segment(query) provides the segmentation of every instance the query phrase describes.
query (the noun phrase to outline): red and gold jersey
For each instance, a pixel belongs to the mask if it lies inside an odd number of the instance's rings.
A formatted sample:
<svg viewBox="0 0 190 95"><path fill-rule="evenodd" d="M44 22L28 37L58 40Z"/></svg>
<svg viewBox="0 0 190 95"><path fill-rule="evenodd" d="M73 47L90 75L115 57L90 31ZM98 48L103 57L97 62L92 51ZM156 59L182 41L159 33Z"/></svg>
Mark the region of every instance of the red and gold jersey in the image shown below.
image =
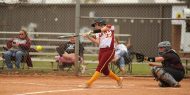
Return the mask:
<svg viewBox="0 0 190 95"><path fill-rule="evenodd" d="M97 40L98 38L100 42L99 44L99 48L108 48L112 47L112 43L114 42L112 42L114 39L114 26L111 26L110 30L109 30L105 32L98 33L96 36Z"/></svg>

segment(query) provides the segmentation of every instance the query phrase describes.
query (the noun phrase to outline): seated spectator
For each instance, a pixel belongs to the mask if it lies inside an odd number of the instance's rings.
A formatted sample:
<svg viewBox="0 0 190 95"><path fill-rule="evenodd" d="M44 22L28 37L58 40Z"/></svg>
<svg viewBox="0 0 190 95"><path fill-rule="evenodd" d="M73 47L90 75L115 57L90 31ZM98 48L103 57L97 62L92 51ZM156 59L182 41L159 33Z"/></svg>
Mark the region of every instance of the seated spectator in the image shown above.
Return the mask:
<svg viewBox="0 0 190 95"><path fill-rule="evenodd" d="M117 64L115 65L118 65L119 68L123 75L124 74L126 73L125 69L126 61L125 60L128 55L129 57L128 48L127 47L128 45L129 48L130 45L130 41L129 43L128 41L127 46L125 45L126 44L121 44L119 43L119 39L117 38L115 38L115 55L113 60L111 61L113 61Z"/></svg>
<svg viewBox="0 0 190 95"><path fill-rule="evenodd" d="M55 56L55 58L58 62L59 60L59 65L65 64L67 63L71 63L71 64L75 63L76 58L75 55L75 43L76 37L73 36L69 38L69 42L63 43L60 44L59 47L56 48L56 49L59 54L59 56ZM79 57L80 59L78 60L82 61L83 64L83 54L84 48L82 44L79 44Z"/></svg>
<svg viewBox="0 0 190 95"><path fill-rule="evenodd" d="M8 69L13 69L13 66L11 62L11 57L15 57L15 61L17 62L15 62L16 68L20 69L18 68L20 68L20 64L23 57L24 56L29 53L28 52L29 48L30 50L31 42L29 38L28 39L27 32L24 30L20 30L20 31L18 36L13 38L7 42L7 46L6 50L7 49L5 53L4 54L5 62L7 66ZM27 63L29 67L32 67L32 63L30 58L29 55L28 55L27 60L28 58L27 62L28 61Z"/></svg>

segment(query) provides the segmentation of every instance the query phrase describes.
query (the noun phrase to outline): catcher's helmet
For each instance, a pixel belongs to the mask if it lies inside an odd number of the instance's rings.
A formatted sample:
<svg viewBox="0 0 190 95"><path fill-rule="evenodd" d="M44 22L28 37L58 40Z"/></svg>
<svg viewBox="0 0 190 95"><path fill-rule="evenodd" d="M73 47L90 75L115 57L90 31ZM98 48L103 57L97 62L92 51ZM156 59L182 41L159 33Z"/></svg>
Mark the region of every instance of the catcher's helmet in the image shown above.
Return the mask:
<svg viewBox="0 0 190 95"><path fill-rule="evenodd" d="M162 41L164 42L160 42L158 45L158 48L164 48L164 51L158 51L159 55L162 55L167 52L171 50L171 43L168 41Z"/></svg>
<svg viewBox="0 0 190 95"><path fill-rule="evenodd" d="M106 21L102 18L97 18L95 19L93 24L90 25L93 27L95 27L95 24L98 24L99 26L106 25Z"/></svg>

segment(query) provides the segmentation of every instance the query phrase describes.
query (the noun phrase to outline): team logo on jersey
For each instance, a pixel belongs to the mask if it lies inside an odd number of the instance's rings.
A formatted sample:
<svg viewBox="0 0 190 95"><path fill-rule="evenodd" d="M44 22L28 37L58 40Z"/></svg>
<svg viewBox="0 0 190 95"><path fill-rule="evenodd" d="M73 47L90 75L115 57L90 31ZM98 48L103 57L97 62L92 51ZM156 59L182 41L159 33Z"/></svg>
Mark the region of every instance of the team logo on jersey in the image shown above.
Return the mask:
<svg viewBox="0 0 190 95"><path fill-rule="evenodd" d="M100 33L99 37L102 37L107 38L112 37L112 32L110 31L108 31L104 33Z"/></svg>

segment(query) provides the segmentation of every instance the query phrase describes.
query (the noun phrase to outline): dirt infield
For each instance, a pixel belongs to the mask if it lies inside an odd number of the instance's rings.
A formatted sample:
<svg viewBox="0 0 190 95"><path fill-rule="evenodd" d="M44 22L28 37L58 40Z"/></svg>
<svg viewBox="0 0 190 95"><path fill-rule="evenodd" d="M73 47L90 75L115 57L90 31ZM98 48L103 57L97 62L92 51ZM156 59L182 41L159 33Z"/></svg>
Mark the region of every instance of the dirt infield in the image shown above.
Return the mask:
<svg viewBox="0 0 190 95"><path fill-rule="evenodd" d="M101 77L96 81L92 87L88 89L80 88L77 86L83 83L91 77L85 77L65 76L14 76L1 75L0 78L0 95L190 95L190 79L184 79L180 84L183 86L179 88L161 88L157 86L157 82L152 79L154 78L150 77L124 77L124 79L123 84L124 84L123 88L117 88L116 86L116 82L107 77Z"/></svg>

